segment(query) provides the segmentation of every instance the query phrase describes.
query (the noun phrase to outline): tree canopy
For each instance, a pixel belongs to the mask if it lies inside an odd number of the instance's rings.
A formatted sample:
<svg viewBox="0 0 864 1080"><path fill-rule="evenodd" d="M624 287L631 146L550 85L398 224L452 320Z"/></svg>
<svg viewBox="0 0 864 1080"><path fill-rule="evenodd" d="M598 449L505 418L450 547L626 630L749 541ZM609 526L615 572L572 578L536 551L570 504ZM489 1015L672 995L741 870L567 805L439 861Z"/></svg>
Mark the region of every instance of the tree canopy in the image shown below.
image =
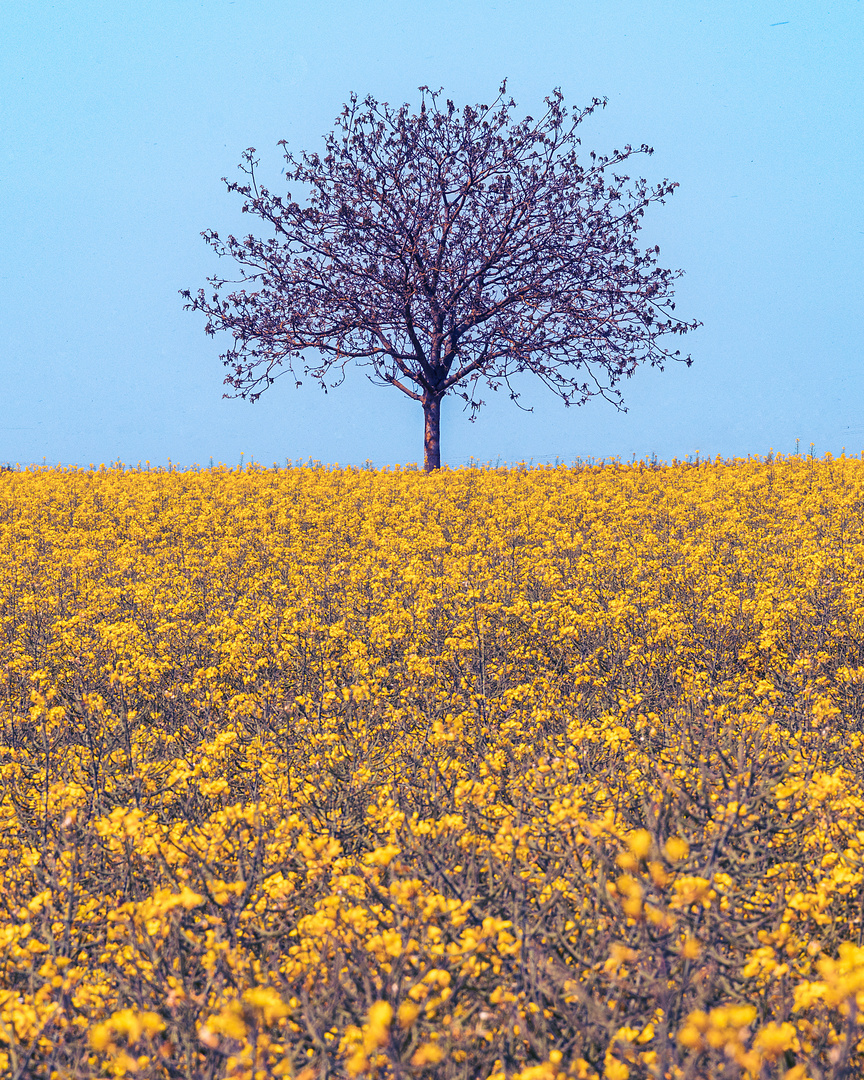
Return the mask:
<svg viewBox="0 0 864 1080"><path fill-rule="evenodd" d="M234 340L223 356L228 394L254 400L283 373L316 379L324 388L341 383L347 364L361 364L376 383L393 386L423 406L425 469L440 466L440 408L446 394L461 396L472 416L482 404L481 388L505 386L515 402L514 376L529 371L570 406L598 395L624 408L618 383L643 363L662 368L668 359L692 362L660 341L701 325L674 317L673 282L683 273L658 267L659 246L640 248L637 241L646 206L666 199L678 185L665 179L653 187L620 171L629 158L654 151L646 145L582 156L578 128L605 100L595 98L586 108L567 110L559 88L546 99L542 117L517 120L504 81L493 104L457 107L424 85L418 113L353 95L325 137L325 152L293 155L282 140L288 181L302 188L302 200L272 192L257 182L255 148L244 151L241 182L223 182L244 198L242 209L268 225L270 236L221 239L213 229L201 234L220 256L230 256L239 267L240 278L208 277L209 290L183 291L187 307L207 315L206 332L228 331Z"/></svg>

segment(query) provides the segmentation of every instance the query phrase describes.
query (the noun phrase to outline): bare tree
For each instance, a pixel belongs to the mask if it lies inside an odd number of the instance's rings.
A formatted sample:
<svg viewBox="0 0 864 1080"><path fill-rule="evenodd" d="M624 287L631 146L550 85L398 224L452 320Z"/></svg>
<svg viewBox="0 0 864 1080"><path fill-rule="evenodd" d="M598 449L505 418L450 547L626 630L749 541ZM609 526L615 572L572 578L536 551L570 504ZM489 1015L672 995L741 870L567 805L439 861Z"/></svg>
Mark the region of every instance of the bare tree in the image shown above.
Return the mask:
<svg viewBox="0 0 864 1080"><path fill-rule="evenodd" d="M660 347L659 338L697 327L673 317L672 282L682 274L656 267L659 246L640 250L635 242L646 206L671 194L677 184L666 180L654 187L616 171L632 155L653 153L646 145L579 160L577 127L606 100L594 99L588 107L567 112L559 88L546 100L543 118L515 121L504 81L493 104L458 109L424 85L419 114L353 95L325 140L326 154L291 155L283 139L287 178L306 190L305 206L258 185L254 147L243 154L245 183L223 182L244 197L243 210L267 221L275 236L221 239L212 229L201 234L220 256L230 255L242 267L240 279L208 278L212 293L182 291L189 309L207 314L206 332L230 331L234 343L222 357L232 395L254 400L284 372L313 377L326 389L328 376L342 382L347 364L358 361L376 382L392 385L423 406L425 470L440 467L440 401L450 392L463 398L472 416L482 404L477 388L506 386L515 402L512 376L531 371L570 406L598 394L624 409L617 383L643 362L662 368L666 359L692 360Z"/></svg>

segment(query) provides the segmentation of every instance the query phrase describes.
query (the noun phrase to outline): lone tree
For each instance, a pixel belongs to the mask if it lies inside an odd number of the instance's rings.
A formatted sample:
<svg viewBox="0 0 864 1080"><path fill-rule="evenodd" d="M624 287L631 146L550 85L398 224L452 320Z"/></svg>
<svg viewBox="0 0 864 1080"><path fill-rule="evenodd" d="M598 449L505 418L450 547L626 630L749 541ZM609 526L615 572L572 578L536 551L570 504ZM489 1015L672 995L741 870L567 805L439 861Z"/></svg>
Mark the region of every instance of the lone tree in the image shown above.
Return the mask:
<svg viewBox="0 0 864 1080"><path fill-rule="evenodd" d="M659 339L698 327L673 317L672 282L682 274L657 267L658 246L640 250L635 242L646 206L663 201L678 185L665 179L655 188L616 171L630 156L654 152L648 145L579 160L577 129L606 99L567 113L559 88L547 99L543 118L515 121L504 81L492 106L457 108L424 85L419 114L353 95L325 139L326 154L291 155L283 139L287 179L304 186L305 205L270 192L256 181L254 147L243 153L245 182L223 182L244 197L243 212L257 215L272 227L274 237L223 240L212 229L201 234L220 256L231 255L241 268L239 279L208 278L211 293L182 291L188 309L205 312L207 334L230 331L234 343L222 357L232 395L255 400L282 373L314 377L326 391L328 376L343 380L346 365L357 360L377 383L394 386L424 407L426 471L439 468L441 400L450 392L464 399L472 417L482 403L477 388L506 386L515 402L512 376L531 371L569 406L599 395L624 408L617 382L645 361L658 368L681 355L662 348Z"/></svg>

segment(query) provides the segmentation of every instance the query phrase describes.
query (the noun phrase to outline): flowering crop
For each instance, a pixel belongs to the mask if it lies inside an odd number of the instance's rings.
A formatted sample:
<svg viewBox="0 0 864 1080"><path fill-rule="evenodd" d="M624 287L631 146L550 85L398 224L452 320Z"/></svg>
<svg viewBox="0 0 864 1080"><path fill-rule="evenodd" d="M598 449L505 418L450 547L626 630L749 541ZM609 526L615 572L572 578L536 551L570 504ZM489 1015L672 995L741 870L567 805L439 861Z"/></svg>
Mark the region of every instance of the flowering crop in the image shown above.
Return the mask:
<svg viewBox="0 0 864 1080"><path fill-rule="evenodd" d="M368 472L311 468L229 471L38 470L0 473L0 780L0 1073L14 1077L312 1078L727 1078L821 1080L864 1074L864 460L791 458L652 468L642 463L551 469Z"/></svg>

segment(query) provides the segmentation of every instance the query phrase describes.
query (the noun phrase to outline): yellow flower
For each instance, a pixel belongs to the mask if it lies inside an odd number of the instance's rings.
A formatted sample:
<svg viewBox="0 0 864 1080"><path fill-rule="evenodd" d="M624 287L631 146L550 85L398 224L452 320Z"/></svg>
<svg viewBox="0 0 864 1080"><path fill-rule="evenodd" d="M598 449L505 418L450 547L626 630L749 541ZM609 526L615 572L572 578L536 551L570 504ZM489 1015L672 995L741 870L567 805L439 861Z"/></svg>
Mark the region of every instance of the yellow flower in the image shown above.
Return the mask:
<svg viewBox="0 0 864 1080"><path fill-rule="evenodd" d="M664 845L664 851L667 857L670 861L677 862L682 861L688 857L689 853L689 843L681 837L673 836L668 838Z"/></svg>
<svg viewBox="0 0 864 1080"><path fill-rule="evenodd" d="M770 1061L774 1061L788 1049L800 1050L796 1031L793 1025L788 1022L779 1023L771 1022L760 1029L756 1034L753 1041L753 1048Z"/></svg>
<svg viewBox="0 0 864 1080"><path fill-rule="evenodd" d="M364 1048L367 1054L373 1050L385 1045L389 1039L389 1031L393 1016L393 1009L389 1002L381 1000L374 1003L369 1010L367 1023L364 1029Z"/></svg>
<svg viewBox="0 0 864 1080"><path fill-rule="evenodd" d="M419 1006L414 1002L410 1000L405 1000L400 1005L397 1011L397 1017L400 1028L407 1029L413 1025L420 1011Z"/></svg>
<svg viewBox="0 0 864 1080"><path fill-rule="evenodd" d="M431 1043L427 1042L420 1045L415 1051L411 1059L411 1065L417 1068L430 1064L436 1064L443 1060L445 1053L444 1049L435 1043Z"/></svg>
<svg viewBox="0 0 864 1080"><path fill-rule="evenodd" d="M651 852L653 845L653 839L651 833L645 829L636 829L627 834L626 841L630 851L638 859L646 859Z"/></svg>
<svg viewBox="0 0 864 1080"><path fill-rule="evenodd" d="M199 1010L197 1054L233 1076L319 1074L326 1057L354 1077L382 1078L401 1054L432 1074L449 1055L466 1074L581 1077L657 1071L669 1018L642 1015L640 1001L680 983L685 964L721 953L744 978L743 1001L761 1001L766 1016L738 1001L691 1013L672 1032L689 1069L756 1076L797 1056L788 1080L830 1073L836 1039L864 1008L864 950L857 946L864 866L858 649L864 629L864 459L774 458L693 464L587 463L571 468L452 469L429 478L413 470L273 469L0 471L0 881L8 917L0 922L0 951L21 980L0 993L0 1075L14 1070L11 1051L26 1046L32 1075L143 1075L190 1068L161 1027ZM571 1029L582 1018L610 1050L605 1063L531 1058L532 1032ZM529 960L549 983L542 1001L525 994L522 976ZM848 1070L864 1070L864 1048L850 1040ZM678 945L659 965L657 935Z"/></svg>
<svg viewBox="0 0 864 1080"><path fill-rule="evenodd" d="M368 865L386 867L400 854L400 848L393 844L388 844L373 851L364 856L364 862Z"/></svg>
<svg viewBox="0 0 864 1080"><path fill-rule="evenodd" d="M628 1080L630 1073L629 1067L623 1062L615 1058L607 1056L605 1060L603 1076L606 1080Z"/></svg>

